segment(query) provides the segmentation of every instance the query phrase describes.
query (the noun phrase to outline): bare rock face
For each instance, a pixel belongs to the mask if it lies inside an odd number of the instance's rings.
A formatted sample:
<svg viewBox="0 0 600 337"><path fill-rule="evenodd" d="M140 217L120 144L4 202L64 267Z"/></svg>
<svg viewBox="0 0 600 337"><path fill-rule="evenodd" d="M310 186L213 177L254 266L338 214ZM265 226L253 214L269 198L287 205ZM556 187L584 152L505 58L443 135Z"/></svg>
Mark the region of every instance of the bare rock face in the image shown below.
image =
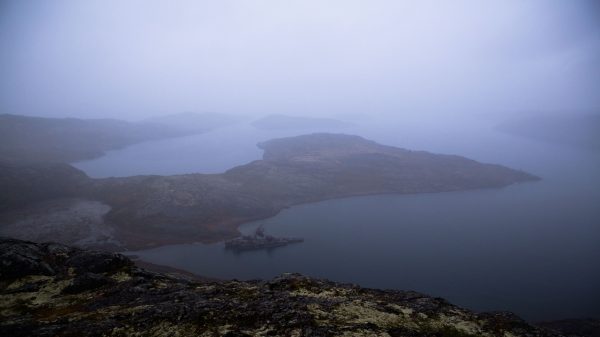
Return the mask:
<svg viewBox="0 0 600 337"><path fill-rule="evenodd" d="M87 251L56 244L39 244L9 239L0 239L0 335L5 336L316 336L529 336L561 336L530 325L510 313L477 314L455 306L440 298L432 298L415 292L366 289L357 286L313 279L294 274L284 275L271 281L231 282L201 282L149 272L134 266L126 257L116 254Z"/></svg>
<svg viewBox="0 0 600 337"><path fill-rule="evenodd" d="M82 274L86 272L99 273L108 273L132 265L131 261L122 255L108 252L85 251L59 244L51 243L39 244L14 239L0 238L0 263L2 267L0 274L2 281L17 279L33 275L56 276L67 274Z"/></svg>

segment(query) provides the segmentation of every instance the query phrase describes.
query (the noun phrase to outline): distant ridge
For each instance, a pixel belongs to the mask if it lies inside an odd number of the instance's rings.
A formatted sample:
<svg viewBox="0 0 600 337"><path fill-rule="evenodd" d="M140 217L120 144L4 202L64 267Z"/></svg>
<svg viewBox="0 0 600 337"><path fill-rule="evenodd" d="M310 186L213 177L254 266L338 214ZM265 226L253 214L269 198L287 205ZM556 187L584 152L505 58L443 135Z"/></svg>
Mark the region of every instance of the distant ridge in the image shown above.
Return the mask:
<svg viewBox="0 0 600 337"><path fill-rule="evenodd" d="M252 123L253 126L260 129L272 130L279 129L335 129L349 127L353 125L351 123L329 118L320 118L306 117L290 116L278 114L270 115L257 120Z"/></svg>
<svg viewBox="0 0 600 337"><path fill-rule="evenodd" d="M505 122L497 126L496 130L506 133L522 137L549 143L566 145L566 146L589 149L600 150L600 113L593 114L585 114L543 115L531 116Z"/></svg>
<svg viewBox="0 0 600 337"><path fill-rule="evenodd" d="M144 123L151 123L163 125L178 129L185 132L205 132L214 129L230 125L238 122L240 118L237 116L227 114L208 112L197 113L195 112L183 112L174 114L154 117L149 118L142 121Z"/></svg>
<svg viewBox="0 0 600 337"><path fill-rule="evenodd" d="M0 160L7 162L71 162L99 157L109 150L122 148L139 142L180 136L204 132L230 123L231 116L211 114L185 114L161 117L142 122L131 122L113 119L45 118L6 114L1 114L0 119Z"/></svg>

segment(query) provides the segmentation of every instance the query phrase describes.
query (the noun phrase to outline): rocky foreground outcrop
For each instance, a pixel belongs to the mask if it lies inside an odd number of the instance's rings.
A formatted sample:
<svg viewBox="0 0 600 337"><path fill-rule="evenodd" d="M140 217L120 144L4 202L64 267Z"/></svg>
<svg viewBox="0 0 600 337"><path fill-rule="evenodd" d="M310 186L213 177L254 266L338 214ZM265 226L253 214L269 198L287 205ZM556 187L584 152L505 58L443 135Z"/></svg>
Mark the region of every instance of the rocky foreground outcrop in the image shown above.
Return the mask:
<svg viewBox="0 0 600 337"><path fill-rule="evenodd" d="M127 258L118 254L82 250L54 243L39 244L11 239L0 239L0 336L320 336L560 336L559 334L532 326L510 313L491 313L477 314L455 306L442 299L429 297L415 292L368 289L290 274L268 281L253 281L201 282L184 278L149 272L137 267Z"/></svg>

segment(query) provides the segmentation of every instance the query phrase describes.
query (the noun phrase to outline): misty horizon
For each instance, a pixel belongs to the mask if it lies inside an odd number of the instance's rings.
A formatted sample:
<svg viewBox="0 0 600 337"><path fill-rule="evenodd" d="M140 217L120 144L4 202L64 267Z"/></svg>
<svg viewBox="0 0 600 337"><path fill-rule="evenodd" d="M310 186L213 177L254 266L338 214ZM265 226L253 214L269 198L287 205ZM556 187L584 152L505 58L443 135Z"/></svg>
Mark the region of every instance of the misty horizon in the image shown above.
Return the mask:
<svg viewBox="0 0 600 337"><path fill-rule="evenodd" d="M600 337L600 0L371 0L225 0L221 1L109 0L0 0L0 336L122 336L469 337Z"/></svg>
<svg viewBox="0 0 600 337"><path fill-rule="evenodd" d="M436 116L517 114L525 112L547 112L597 111L600 105L597 89L600 72L600 7L596 1L500 1L496 2L460 1L450 3L377 1L317 1L261 2L227 1L216 3L185 1L174 4L157 1L62 1L4 1L0 7L0 69L0 112L51 117L116 118L132 120L187 111L259 116L276 113L290 115L332 117L359 115L385 115L395 117L418 115Z"/></svg>

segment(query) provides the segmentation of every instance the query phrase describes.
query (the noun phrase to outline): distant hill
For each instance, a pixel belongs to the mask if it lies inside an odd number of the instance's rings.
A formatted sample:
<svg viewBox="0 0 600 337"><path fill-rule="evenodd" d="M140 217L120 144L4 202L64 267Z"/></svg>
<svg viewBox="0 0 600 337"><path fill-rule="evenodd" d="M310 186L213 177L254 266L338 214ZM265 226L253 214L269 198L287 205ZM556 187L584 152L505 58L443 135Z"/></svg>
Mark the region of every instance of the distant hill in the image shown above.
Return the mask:
<svg viewBox="0 0 600 337"><path fill-rule="evenodd" d="M572 115L567 114L563 115L545 115L533 116L506 122L499 125L495 128L499 131L523 137L551 143L560 144L575 147L600 150L600 114Z"/></svg>
<svg viewBox="0 0 600 337"><path fill-rule="evenodd" d="M310 129L327 128L331 129L348 127L352 125L351 123L329 118L320 118L302 117L282 115L269 115L253 122L252 125L257 128L270 130L281 129Z"/></svg>
<svg viewBox="0 0 600 337"><path fill-rule="evenodd" d="M93 158L103 155L105 151L119 148L145 141L179 136L207 131L225 124L225 117L209 116L202 115L192 116L187 114L167 116L144 122L130 122L112 119L43 118L17 115L3 114L0 118L0 161L50 162L70 162Z"/></svg>
<svg viewBox="0 0 600 337"><path fill-rule="evenodd" d="M236 116L218 113L204 113L184 112L182 113L154 117L141 121L144 123L158 124L168 126L186 132L204 132L236 123L240 119Z"/></svg>

